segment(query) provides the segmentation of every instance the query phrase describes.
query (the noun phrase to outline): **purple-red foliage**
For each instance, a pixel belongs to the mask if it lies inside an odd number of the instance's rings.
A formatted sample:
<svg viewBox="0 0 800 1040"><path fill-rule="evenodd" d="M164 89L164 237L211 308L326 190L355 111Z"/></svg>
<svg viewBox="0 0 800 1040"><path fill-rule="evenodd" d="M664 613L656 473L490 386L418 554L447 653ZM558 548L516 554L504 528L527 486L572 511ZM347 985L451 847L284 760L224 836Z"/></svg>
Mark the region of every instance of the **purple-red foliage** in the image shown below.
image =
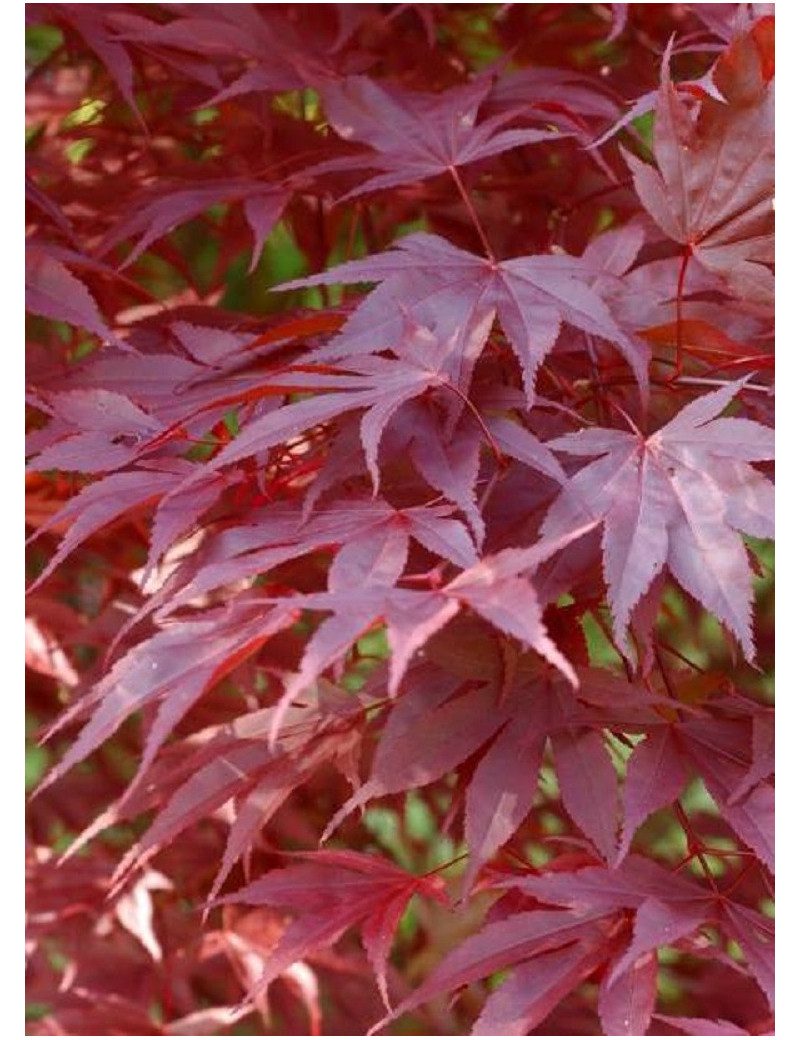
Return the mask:
<svg viewBox="0 0 800 1040"><path fill-rule="evenodd" d="M772 608L774 17L768 4L210 4L26 4L34 55L28 70L27 222L30 596L26 636L30 724L48 742L30 752L36 793L29 807L29 1032L39 1035L362 1034L372 1031L450 1035L759 1034L772 1030L773 715L771 706Z"/></svg>

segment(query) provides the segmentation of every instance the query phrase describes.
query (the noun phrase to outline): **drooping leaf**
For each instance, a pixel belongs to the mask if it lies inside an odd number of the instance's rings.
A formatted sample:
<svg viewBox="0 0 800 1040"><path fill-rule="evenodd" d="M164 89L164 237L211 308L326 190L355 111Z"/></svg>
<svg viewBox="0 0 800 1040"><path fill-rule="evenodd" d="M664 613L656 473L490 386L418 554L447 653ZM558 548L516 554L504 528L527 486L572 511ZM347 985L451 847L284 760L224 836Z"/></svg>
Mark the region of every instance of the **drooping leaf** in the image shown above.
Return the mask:
<svg viewBox="0 0 800 1040"><path fill-rule="evenodd" d="M467 791L465 807L465 839L470 851L470 863L464 878L464 890L468 891L481 866L513 835L530 811L533 796L537 789L544 742L540 727L535 720L514 715L496 737L476 768Z"/></svg>
<svg viewBox="0 0 800 1040"><path fill-rule="evenodd" d="M95 300L86 285L58 259L44 251L35 251L29 247L26 256L26 308L33 313L52 320L61 321L83 328L105 341L118 342L101 313Z"/></svg>
<svg viewBox="0 0 800 1040"><path fill-rule="evenodd" d="M40 398L37 403L52 414L53 420L48 427L35 431L29 435L28 449L36 455L28 465L29 469L40 472L55 468L88 473L103 473L122 468L140 455L142 445L162 431L161 424L126 396L115 391L74 389Z"/></svg>
<svg viewBox="0 0 800 1040"><path fill-rule="evenodd" d="M687 755L703 779L722 816L739 836L772 871L775 866L775 790L767 781L756 784L743 799L732 799L748 775L748 726L736 722L699 720L686 723L682 728Z"/></svg>
<svg viewBox="0 0 800 1040"><path fill-rule="evenodd" d="M388 690L390 696L395 696L413 654L464 607L468 607L506 634L513 636L541 655L576 685L577 681L572 666L548 636L542 618L541 607L533 587L524 575L594 526L590 523L554 541L543 541L526 549L507 549L468 568L441 589L422 591L392 587L390 582L366 583L359 592L337 588L328 592L296 596L282 602L297 608L334 611L332 616L324 620L308 642L299 670L289 681L281 699L274 724L273 739L277 737L283 713L295 697L312 684L324 669L343 656L355 640L381 620L385 623L391 653Z"/></svg>
<svg viewBox="0 0 800 1040"><path fill-rule="evenodd" d="M305 863L270 872L223 901L280 907L298 914L264 964L255 990L261 991L290 965L318 946L332 944L352 926L360 926L382 990L386 993L385 967L390 937L408 901L418 892L444 903L441 883L435 878L417 878L377 857L357 853L322 851L304 854Z"/></svg>
<svg viewBox="0 0 800 1040"><path fill-rule="evenodd" d="M138 507L163 495L173 487L179 478L175 472L161 472L150 470L137 471L112 474L85 487L46 522L38 528L33 537L40 537L47 529L69 523L69 528L56 552L50 559L45 568L30 587L31 591L48 577L51 572L79 545L94 533L106 525L133 511Z"/></svg>
<svg viewBox="0 0 800 1040"><path fill-rule="evenodd" d="M773 1008L775 1000L775 923L753 909L729 902L724 909L723 925L733 939L739 943L752 973Z"/></svg>
<svg viewBox="0 0 800 1040"><path fill-rule="evenodd" d="M293 612L265 609L265 605L234 601L231 605L200 620L185 621L164 629L150 639L139 644L123 657L85 697L70 707L59 720L57 728L94 710L70 750L47 777L45 782L48 786L92 752L113 733L131 713L159 699L161 703L149 733L137 775L141 776L177 722L212 684L222 678L245 657L294 620Z"/></svg>
<svg viewBox="0 0 800 1040"><path fill-rule="evenodd" d="M581 734L559 733L551 737L556 771L562 799L569 814L593 842L600 853L609 862L615 862L617 851L618 806L617 777L602 735L589 729Z"/></svg>
<svg viewBox="0 0 800 1040"><path fill-rule="evenodd" d="M156 192L149 191L141 198L132 199L128 206L128 212L101 244L101 254L109 253L121 243L130 239L136 240L134 246L122 266L129 266L156 241L168 234L178 226L198 216L215 205L244 201L244 210L254 238L251 268L255 267L266 237L280 218L290 195L283 189L251 181L221 180L207 183L170 184L161 182Z"/></svg>
<svg viewBox="0 0 800 1040"><path fill-rule="evenodd" d="M617 960L608 978L609 985L613 986L636 968L642 958L649 958L659 947L671 945L693 933L714 914L712 901L691 903L683 905L667 904L654 897L648 897L638 907L634 921L633 937L630 945L622 957Z"/></svg>

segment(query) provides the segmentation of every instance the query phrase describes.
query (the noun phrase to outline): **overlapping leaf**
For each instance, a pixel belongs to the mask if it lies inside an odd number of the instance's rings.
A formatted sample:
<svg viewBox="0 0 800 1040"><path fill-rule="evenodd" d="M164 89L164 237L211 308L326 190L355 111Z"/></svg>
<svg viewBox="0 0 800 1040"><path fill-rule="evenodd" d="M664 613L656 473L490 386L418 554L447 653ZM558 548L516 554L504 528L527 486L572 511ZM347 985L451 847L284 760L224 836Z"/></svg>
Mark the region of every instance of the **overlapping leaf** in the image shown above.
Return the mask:
<svg viewBox="0 0 800 1040"><path fill-rule="evenodd" d="M131 713L160 699L159 708L148 734L137 777L143 774L174 727L200 696L273 635L293 622L296 615L292 610L272 609L246 600L232 602L228 607L210 612L201 619L181 622L163 630L130 650L84 698L76 702L58 720L57 729L92 712L82 731L65 756L47 777L47 784L52 783L93 751L116 730Z"/></svg>
<svg viewBox="0 0 800 1040"><path fill-rule="evenodd" d="M360 926L365 948L373 967L384 997L388 1002L386 972L392 936L409 900L418 893L444 903L443 887L439 878L416 878L381 858L358 853L322 851L303 855L304 863L272 872L225 899L230 902L281 907L298 915L283 935L262 969L257 989L262 990L287 967L317 947L334 943L351 927Z"/></svg>
<svg viewBox="0 0 800 1040"><path fill-rule="evenodd" d="M352 76L339 83L326 84L322 92L328 121L342 138L371 146L371 152L330 160L310 169L311 173L372 169L384 171L370 177L343 198L351 198L367 192L413 182L496 155L521 145L549 140L560 135L549 129L503 129L525 105L519 104L486 119L479 119L479 110L493 86L488 76L439 95L407 91L363 76Z"/></svg>
<svg viewBox="0 0 800 1040"><path fill-rule="evenodd" d="M431 234L415 233L400 240L392 251L343 264L322 274L284 284L282 289L311 285L379 281L381 285L368 296L335 339L314 356L327 360L387 349L402 341L404 315L411 314L421 325L429 325L446 339L486 324L486 316L497 314L522 369L523 386L530 400L539 364L554 346L561 328L565 323L611 342L622 352L642 386L646 380L647 352L620 329L602 298L587 284L593 273L579 258L550 254L521 257L498 262L470 254ZM487 324L483 337L474 336L461 347L462 389L468 389L470 373L490 331Z"/></svg>
<svg viewBox="0 0 800 1040"><path fill-rule="evenodd" d="M774 225L774 99L771 76L761 59L762 36L774 33L774 19L765 19L736 40L714 68L714 81L720 97L704 96L695 118L670 81L665 60L657 103L654 149L659 172L630 155L626 155L642 202L668 237L686 246L699 263L726 276L738 294L767 302L771 299Z"/></svg>
<svg viewBox="0 0 800 1040"><path fill-rule="evenodd" d="M130 265L152 244L172 231L176 227L200 215L213 206L241 201L254 239L251 268L257 263L265 238L279 219L290 197L288 189L252 181L230 179L201 183L169 184L159 183L157 191L149 190L142 197L131 200L128 205L128 214L121 219L102 243L101 252L108 253L124 241L134 239L136 243L125 259L124 266Z"/></svg>
<svg viewBox="0 0 800 1040"><path fill-rule="evenodd" d="M690 1034L768 1032L774 930L767 912L774 858L768 582L753 597L751 571L772 569L761 539L772 535L771 343L773 22L769 5L454 5L65 5L28 5L34 31L26 111L31 403L31 527L64 536L42 571L40 540L26 651L34 722L53 734L84 727L31 804L31 987L32 1033L244 1031L363 1034L396 999L416 1031L483 1034L644 1035L661 1027ZM197 912L233 876L258 877L285 848L311 848L335 834L349 849L307 854L230 895L212 927ZM654 166L632 157L633 187L608 136L655 107ZM460 899L455 920L429 904L400 922L413 894L440 899L439 865ZM716 614L764 675L732 662L706 611ZM57 872L53 835L77 833L84 856ZM682 1001L666 1002L658 965L664 945L679 959L665 968ZM653 92L653 53L675 32ZM351 943L332 949L352 926L361 931L366 961ZM339 284L378 283L354 302ZM92 549L42 584L89 537ZM426 808L430 837L419 837L414 809ZM128 266L124 276L96 259L113 253ZM254 268L262 244L279 220L267 257ZM485 257L464 251L478 233ZM634 129L646 157L647 121ZM294 294L266 294L282 278ZM111 741L83 770L70 768ZM672 85L669 65L692 78Z"/></svg>
<svg viewBox="0 0 800 1040"><path fill-rule="evenodd" d="M333 611L332 616L324 620L309 640L298 671L287 684L273 725L272 738L277 737L284 712L293 699L316 680L323 670L342 657L356 640L379 622L385 623L391 655L388 687L390 696L395 696L412 656L466 606L498 628L535 650L576 684L574 669L546 633L541 608L532 585L524 575L595 525L589 524L556 541L540 543L528 549L510 549L478 562L440 589L424 591L392 587L398 576L396 557L390 575L376 574L375 568L384 561L375 558L369 571L360 575L361 589L335 587L332 591L288 597L280 602L291 608Z"/></svg>
<svg viewBox="0 0 800 1040"><path fill-rule="evenodd" d="M764 538L773 535L774 508L772 483L749 463L773 458L773 431L746 418L716 418L733 399L743 384L733 383L696 399L650 437L619 430L589 429L548 442L550 447L571 455L601 457L578 470L549 511L541 532L550 538L576 524L579 518L595 517L603 520L603 560L617 638L621 644L633 609L665 565L687 591L704 605L737 637L749 661L754 657L751 617L753 592L747 555L738 532Z"/></svg>

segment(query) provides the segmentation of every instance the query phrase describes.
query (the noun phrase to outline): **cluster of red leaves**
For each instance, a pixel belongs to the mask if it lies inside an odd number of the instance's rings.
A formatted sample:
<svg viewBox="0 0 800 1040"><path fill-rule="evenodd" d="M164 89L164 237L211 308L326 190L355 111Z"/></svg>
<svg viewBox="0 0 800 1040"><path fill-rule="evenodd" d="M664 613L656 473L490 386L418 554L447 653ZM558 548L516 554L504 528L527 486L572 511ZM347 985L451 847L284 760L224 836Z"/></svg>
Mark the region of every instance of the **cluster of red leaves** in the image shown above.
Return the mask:
<svg viewBox="0 0 800 1040"><path fill-rule="evenodd" d="M364 1034L371 1028L452 1035L761 1034L772 1027L773 719L768 690L772 629L767 541L772 537L773 21L770 4L675 4L27 4L33 39L50 43L28 70L29 521L32 546L27 647L31 715L56 757L30 806L29 981L34 1035Z"/></svg>

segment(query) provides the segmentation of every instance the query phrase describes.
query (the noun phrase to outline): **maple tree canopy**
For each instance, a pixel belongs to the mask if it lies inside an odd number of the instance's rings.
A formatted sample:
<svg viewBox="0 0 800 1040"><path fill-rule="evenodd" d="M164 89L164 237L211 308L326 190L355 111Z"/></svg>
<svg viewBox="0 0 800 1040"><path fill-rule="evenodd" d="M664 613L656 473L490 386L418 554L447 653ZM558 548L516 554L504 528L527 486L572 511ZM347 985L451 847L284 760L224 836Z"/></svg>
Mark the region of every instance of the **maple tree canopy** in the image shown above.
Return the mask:
<svg viewBox="0 0 800 1040"><path fill-rule="evenodd" d="M28 1033L35 1035L763 1035L773 1030L773 657L774 11L769 4L28 4L26 183L28 617Z"/></svg>

